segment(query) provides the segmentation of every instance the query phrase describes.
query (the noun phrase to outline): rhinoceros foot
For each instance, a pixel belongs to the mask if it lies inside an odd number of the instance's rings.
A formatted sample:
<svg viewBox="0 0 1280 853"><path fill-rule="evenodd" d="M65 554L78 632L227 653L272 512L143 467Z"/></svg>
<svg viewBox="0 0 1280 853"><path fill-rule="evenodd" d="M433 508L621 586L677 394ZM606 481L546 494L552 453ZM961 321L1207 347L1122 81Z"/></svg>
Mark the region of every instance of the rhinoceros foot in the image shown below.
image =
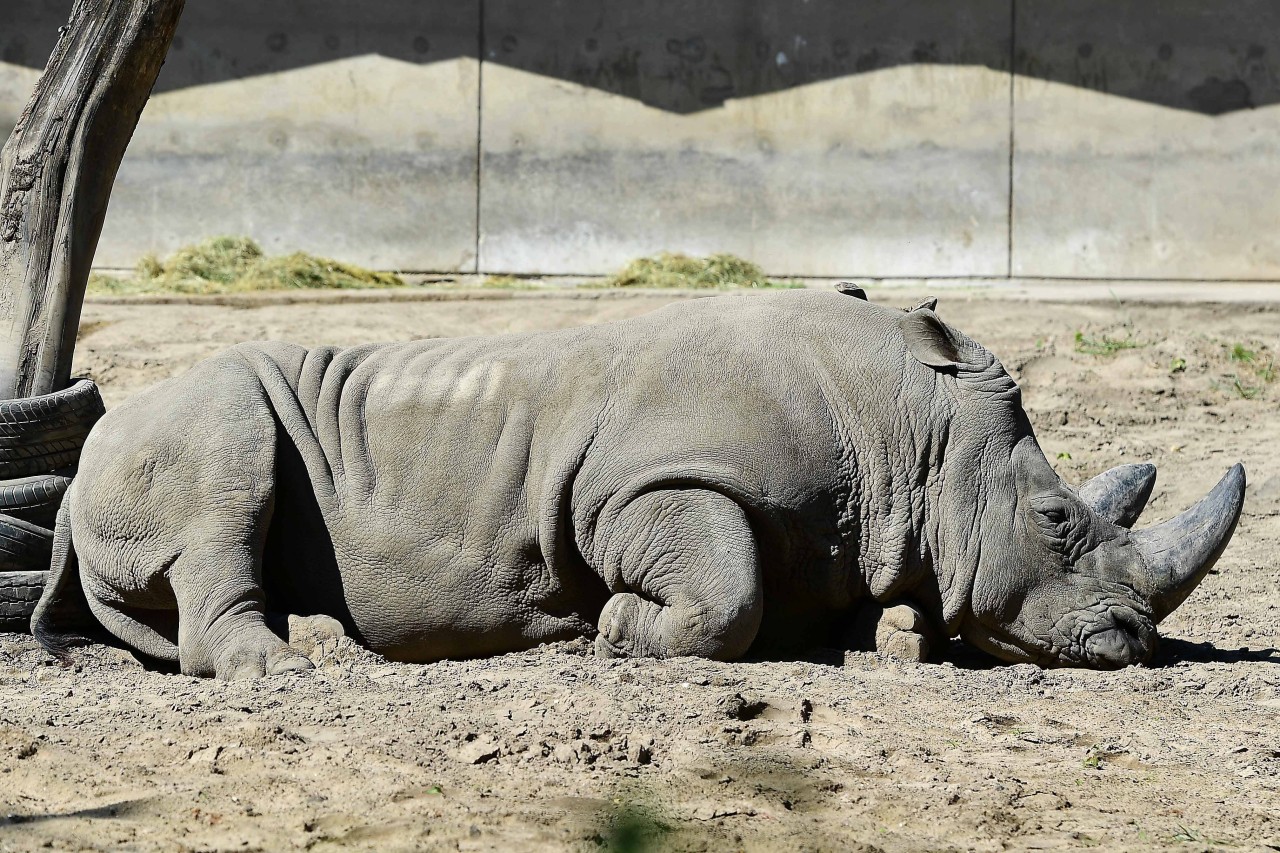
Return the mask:
<svg viewBox="0 0 1280 853"><path fill-rule="evenodd" d="M931 652L930 634L923 614L912 605L904 603L885 608L875 630L875 645L877 651L906 662L924 663L929 657Z"/></svg>
<svg viewBox="0 0 1280 853"><path fill-rule="evenodd" d="M868 602L859 609L847 638L847 646L858 651L875 651L905 662L921 663L927 661L931 655L936 634L924 613L912 603L900 601L885 607L877 602Z"/></svg>
<svg viewBox="0 0 1280 853"><path fill-rule="evenodd" d="M235 680L252 679L314 669L314 663L299 650L281 640L266 624L258 614L244 614L239 618L228 617L211 627L200 641L188 642L183 654L182 669L189 675L212 675L221 680Z"/></svg>
<svg viewBox="0 0 1280 853"><path fill-rule="evenodd" d="M595 652L597 657L608 659L627 657L662 657L665 650L655 641L660 638L654 626L663 615L661 606L631 593L621 593L613 596L604 609L599 620L600 632L596 639Z"/></svg>
<svg viewBox="0 0 1280 853"><path fill-rule="evenodd" d="M269 651L252 649L238 651L230 657L227 669L218 671L217 675L220 679L229 680L252 679L267 676L314 669L314 664L305 656L285 644L280 647Z"/></svg>

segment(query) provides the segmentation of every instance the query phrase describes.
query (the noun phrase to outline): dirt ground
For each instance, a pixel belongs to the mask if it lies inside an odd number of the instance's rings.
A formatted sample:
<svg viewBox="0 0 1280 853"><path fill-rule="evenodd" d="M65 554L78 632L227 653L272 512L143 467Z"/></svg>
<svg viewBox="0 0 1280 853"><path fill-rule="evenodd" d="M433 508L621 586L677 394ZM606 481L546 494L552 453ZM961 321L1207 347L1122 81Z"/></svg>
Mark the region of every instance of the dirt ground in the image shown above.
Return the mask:
<svg viewBox="0 0 1280 853"><path fill-rule="evenodd" d="M1280 575L1280 384L1266 365L1280 350L1280 306L1012 302L972 292L943 293L941 315L993 348L1020 379L1041 442L1064 476L1076 482L1115 464L1152 459L1161 473L1147 521L1163 520L1196 500L1238 459L1248 467L1250 484L1244 518L1217 570L1161 629L1166 641L1154 666L1107 673L996 666L955 644L946 663L919 666L817 648L805 660L719 664L697 661L597 661L574 642L489 660L416 666L390 664L313 625L294 625L321 668L300 676L228 685L146 670L122 652L95 646L71 669L53 666L27 636L0 635L0 848L163 850L408 849L947 850L1181 849L1280 850ZM263 306L88 304L84 313L78 370L97 379L110 406L227 344L257 337L344 344L415 337L560 327L636 315L673 299L663 295L588 299L546 296L516 300ZM872 295L906 306L919 295L890 289Z"/></svg>

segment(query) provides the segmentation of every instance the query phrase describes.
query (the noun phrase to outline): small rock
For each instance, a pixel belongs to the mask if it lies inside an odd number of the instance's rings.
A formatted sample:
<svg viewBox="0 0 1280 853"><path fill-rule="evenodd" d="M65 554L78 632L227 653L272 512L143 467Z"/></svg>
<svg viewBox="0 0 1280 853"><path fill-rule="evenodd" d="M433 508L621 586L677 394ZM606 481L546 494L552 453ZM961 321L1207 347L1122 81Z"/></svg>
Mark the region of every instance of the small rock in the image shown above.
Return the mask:
<svg viewBox="0 0 1280 853"><path fill-rule="evenodd" d="M740 694L733 694L732 696L724 697L719 700L717 704L728 718L743 721L751 720L760 716L769 706L767 702L745 698Z"/></svg>
<svg viewBox="0 0 1280 853"><path fill-rule="evenodd" d="M224 748L221 746L211 746L192 751L188 758L188 763L195 765L205 765L210 772L216 774L221 772L217 765L217 760L222 753Z"/></svg>
<svg viewBox="0 0 1280 853"><path fill-rule="evenodd" d="M634 765L648 765L652 759L652 755L651 746L639 743L628 744L627 753L627 758L628 762Z"/></svg>
<svg viewBox="0 0 1280 853"><path fill-rule="evenodd" d="M570 766L577 764L580 759L580 755L576 748L568 744L558 744L552 751L550 756L552 760L559 764Z"/></svg>
<svg viewBox="0 0 1280 853"><path fill-rule="evenodd" d="M501 752L501 747L492 736L479 736L464 743L456 754L456 759L465 764L478 765L497 759Z"/></svg>

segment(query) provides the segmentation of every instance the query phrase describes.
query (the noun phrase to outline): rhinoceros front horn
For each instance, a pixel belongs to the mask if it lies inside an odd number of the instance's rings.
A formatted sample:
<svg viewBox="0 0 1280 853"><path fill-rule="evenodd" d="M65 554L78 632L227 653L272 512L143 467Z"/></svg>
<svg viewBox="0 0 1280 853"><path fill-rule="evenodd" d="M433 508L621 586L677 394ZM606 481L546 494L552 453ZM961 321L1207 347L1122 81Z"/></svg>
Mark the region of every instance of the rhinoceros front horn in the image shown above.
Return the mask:
<svg viewBox="0 0 1280 853"><path fill-rule="evenodd" d="M1156 526L1129 534L1145 564L1146 578L1156 622L1160 621L1179 606L1214 565L1230 541L1243 507L1246 479L1243 466L1237 463L1207 496L1194 506L1175 518Z"/></svg>
<svg viewBox="0 0 1280 853"><path fill-rule="evenodd" d="M1119 466L1101 474L1083 484L1078 491L1079 497L1102 518L1113 524L1129 528L1137 521L1148 501L1155 485L1157 473L1154 465L1145 463Z"/></svg>

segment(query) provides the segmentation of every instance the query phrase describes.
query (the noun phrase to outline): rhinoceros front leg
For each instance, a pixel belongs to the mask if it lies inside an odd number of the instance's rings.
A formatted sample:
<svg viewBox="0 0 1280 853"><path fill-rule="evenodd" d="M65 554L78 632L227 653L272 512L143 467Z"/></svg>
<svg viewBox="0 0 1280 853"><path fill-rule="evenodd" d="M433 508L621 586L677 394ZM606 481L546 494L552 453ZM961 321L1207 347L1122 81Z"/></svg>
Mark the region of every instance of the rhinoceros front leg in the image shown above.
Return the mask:
<svg viewBox="0 0 1280 853"><path fill-rule="evenodd" d="M598 568L614 593L600 614L596 653L602 657L661 657L696 656L729 661L743 655L756 637L763 611L760 570L754 536L742 508L719 493L696 489L651 491L628 504L607 530L597 531Z"/></svg>
<svg viewBox="0 0 1280 853"><path fill-rule="evenodd" d="M853 626L848 637L850 648L861 651L876 651L907 662L925 662L939 643L940 632L933 626L925 613L911 601L899 600L885 606L872 600L864 603L855 614Z"/></svg>

